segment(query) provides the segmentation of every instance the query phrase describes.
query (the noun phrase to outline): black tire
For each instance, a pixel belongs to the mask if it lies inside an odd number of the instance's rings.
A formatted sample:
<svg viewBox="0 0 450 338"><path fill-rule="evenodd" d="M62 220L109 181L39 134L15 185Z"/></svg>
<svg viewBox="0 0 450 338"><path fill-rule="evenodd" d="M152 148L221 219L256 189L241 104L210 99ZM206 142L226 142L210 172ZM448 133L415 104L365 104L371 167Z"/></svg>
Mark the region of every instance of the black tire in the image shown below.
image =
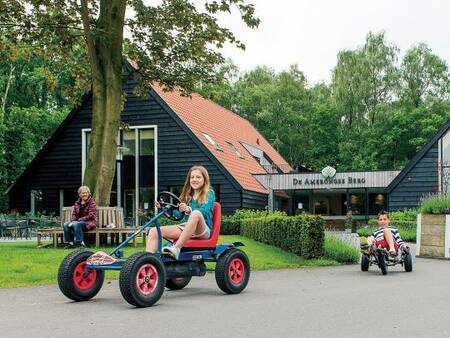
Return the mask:
<svg viewBox="0 0 450 338"><path fill-rule="evenodd" d="M121 270L119 280L120 291L124 299L130 304L137 307L147 307L151 306L159 300L163 293L166 280L166 274L164 265L159 257L149 253L136 253L128 258ZM139 281L138 276L142 277Z"/></svg>
<svg viewBox="0 0 450 338"><path fill-rule="evenodd" d="M237 294L244 290L248 283L250 275L250 264L247 255L242 251L238 249L230 249L220 256L215 269L215 278L219 288L226 293L231 294Z"/></svg>
<svg viewBox="0 0 450 338"><path fill-rule="evenodd" d="M369 270L370 260L367 254L362 254L361 261L361 270L363 271L367 271Z"/></svg>
<svg viewBox="0 0 450 338"><path fill-rule="evenodd" d="M408 253L404 255L404 268L406 272L411 272L413 269L412 261L412 257L410 253L408 251Z"/></svg>
<svg viewBox="0 0 450 338"><path fill-rule="evenodd" d="M61 263L58 272L58 284L61 291L66 297L75 301L86 301L94 297L100 290L104 281L104 271L98 270L92 270L90 274L85 278L83 276L86 269L85 267L87 258L93 254L93 252L85 250L74 251L67 255Z"/></svg>
<svg viewBox="0 0 450 338"><path fill-rule="evenodd" d="M388 272L387 266L385 258L385 255L380 249L377 253L378 266L379 266L383 275L386 275Z"/></svg>
<svg viewBox="0 0 450 338"><path fill-rule="evenodd" d="M168 279L167 278L166 285L165 285L168 289L173 290L178 290L182 289L188 285L192 278L191 276L187 277L179 277Z"/></svg>

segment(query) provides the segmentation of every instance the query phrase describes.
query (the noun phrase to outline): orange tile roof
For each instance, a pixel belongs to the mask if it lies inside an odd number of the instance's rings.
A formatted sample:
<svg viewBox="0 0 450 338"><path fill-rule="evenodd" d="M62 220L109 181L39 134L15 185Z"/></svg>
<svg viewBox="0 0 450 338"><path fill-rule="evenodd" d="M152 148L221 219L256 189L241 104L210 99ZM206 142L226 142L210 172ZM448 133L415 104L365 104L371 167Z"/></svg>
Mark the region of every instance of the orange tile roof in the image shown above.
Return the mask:
<svg viewBox="0 0 450 338"><path fill-rule="evenodd" d="M155 91L194 133L197 137L241 185L246 190L263 193L267 193L267 190L251 175L267 173L254 157L239 142L243 142L264 151L270 157L274 163L284 170L291 169L286 161L254 127L250 122L245 119L196 93L192 93L191 97L181 96L181 91L176 89L165 93L160 85L152 85ZM202 133L208 133L218 145L222 148L223 152L216 149L205 137ZM239 151L243 155L244 159L239 158L227 142L232 143Z"/></svg>

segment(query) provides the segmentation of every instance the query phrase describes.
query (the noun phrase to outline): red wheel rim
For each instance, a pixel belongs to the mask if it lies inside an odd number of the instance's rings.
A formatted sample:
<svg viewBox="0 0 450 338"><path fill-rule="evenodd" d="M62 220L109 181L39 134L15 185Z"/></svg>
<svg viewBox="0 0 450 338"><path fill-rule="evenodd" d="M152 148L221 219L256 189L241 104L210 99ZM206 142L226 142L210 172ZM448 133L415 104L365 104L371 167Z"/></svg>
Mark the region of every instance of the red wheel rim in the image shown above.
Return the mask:
<svg viewBox="0 0 450 338"><path fill-rule="evenodd" d="M87 271L87 267L86 269L87 262L83 261L76 266L74 270L73 276L73 280L74 284L78 289L83 290L87 290L94 286L96 279L96 270L91 270L89 274L85 278L85 274Z"/></svg>
<svg viewBox="0 0 450 338"><path fill-rule="evenodd" d="M243 261L239 258L234 258L230 263L228 270L228 276L231 283L236 285L241 283L244 277L245 273L245 267Z"/></svg>
<svg viewBox="0 0 450 338"><path fill-rule="evenodd" d="M136 285L138 289L142 294L147 295L151 294L155 289L158 282L158 273L154 266L150 264L144 264L139 270L136 277Z"/></svg>

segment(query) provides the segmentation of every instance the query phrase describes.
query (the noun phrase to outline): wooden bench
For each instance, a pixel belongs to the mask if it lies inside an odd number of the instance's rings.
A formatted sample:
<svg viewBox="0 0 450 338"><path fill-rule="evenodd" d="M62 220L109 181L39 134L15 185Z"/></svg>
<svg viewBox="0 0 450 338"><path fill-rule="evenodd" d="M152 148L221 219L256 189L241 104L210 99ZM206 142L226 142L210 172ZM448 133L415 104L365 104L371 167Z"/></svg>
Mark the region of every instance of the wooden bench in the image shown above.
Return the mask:
<svg viewBox="0 0 450 338"><path fill-rule="evenodd" d="M85 232L85 234L93 234L95 237L95 246L99 248L101 235L106 235L106 243L108 238L108 234L111 238L111 244L119 242L120 238L125 239L126 236L135 232L139 228L128 228L124 227L123 208L115 207L97 207L98 211L98 223L96 228ZM63 207L61 215L61 227L53 228L41 228L37 230L37 244L38 246L42 245L42 237L51 237L53 242L53 246L57 247L59 243L63 244L63 240L64 232L62 227L65 222L70 222L73 209L73 207ZM142 237L145 245L145 232ZM134 238L133 245L136 246L136 238Z"/></svg>

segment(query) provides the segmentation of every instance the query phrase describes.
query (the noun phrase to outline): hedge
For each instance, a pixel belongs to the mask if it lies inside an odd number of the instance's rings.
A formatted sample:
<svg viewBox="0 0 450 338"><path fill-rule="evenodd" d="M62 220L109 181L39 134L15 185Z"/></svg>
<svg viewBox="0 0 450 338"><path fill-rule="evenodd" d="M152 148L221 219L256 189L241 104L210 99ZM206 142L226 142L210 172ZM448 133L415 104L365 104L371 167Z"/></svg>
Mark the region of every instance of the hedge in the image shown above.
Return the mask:
<svg viewBox="0 0 450 338"><path fill-rule="evenodd" d="M288 216L277 214L256 218L245 218L240 221L240 234L260 242L276 246L284 250L306 258L315 258L324 256L324 221L322 217L310 215Z"/></svg>
<svg viewBox="0 0 450 338"><path fill-rule="evenodd" d="M266 212L268 211L245 209L237 209L233 215L229 216L223 216L221 222L221 227L220 234L225 235L240 235L240 224L243 219L253 219L275 215L282 216L286 216L286 213L278 211L272 213Z"/></svg>

